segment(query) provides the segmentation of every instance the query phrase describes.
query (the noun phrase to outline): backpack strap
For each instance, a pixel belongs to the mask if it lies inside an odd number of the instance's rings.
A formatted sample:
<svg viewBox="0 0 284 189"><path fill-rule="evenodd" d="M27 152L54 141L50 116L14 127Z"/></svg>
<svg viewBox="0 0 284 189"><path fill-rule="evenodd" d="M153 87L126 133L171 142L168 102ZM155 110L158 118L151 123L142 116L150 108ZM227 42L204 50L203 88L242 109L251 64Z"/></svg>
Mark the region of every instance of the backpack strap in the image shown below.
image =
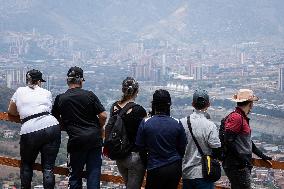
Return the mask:
<svg viewBox="0 0 284 189"><path fill-rule="evenodd" d="M193 139L196 146L198 150L202 157L203 155L204 157L204 153L199 144L192 131L192 128L190 120L190 116L188 116L187 119L187 123L188 127Z"/></svg>
<svg viewBox="0 0 284 189"><path fill-rule="evenodd" d="M122 109L119 110L119 114L118 114L120 117L126 113L127 113L127 111L137 105L137 104L133 102L131 102L127 103L123 108L119 107Z"/></svg>
<svg viewBox="0 0 284 189"><path fill-rule="evenodd" d="M115 107L119 108L117 109L119 110L123 109L118 105L118 101L117 101L113 104L113 108Z"/></svg>
<svg viewBox="0 0 284 189"><path fill-rule="evenodd" d="M118 113L122 108L118 105L118 101L117 101L113 103L110 109L110 116L114 116L113 115ZM118 109L114 110L114 108L115 107Z"/></svg>

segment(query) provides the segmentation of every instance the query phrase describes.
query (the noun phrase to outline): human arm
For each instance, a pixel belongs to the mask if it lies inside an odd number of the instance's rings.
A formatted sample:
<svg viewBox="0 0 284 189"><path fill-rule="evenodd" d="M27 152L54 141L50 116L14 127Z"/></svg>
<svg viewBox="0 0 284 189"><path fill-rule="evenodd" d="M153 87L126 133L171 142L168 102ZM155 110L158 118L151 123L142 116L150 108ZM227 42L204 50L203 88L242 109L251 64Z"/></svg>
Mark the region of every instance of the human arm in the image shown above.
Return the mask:
<svg viewBox="0 0 284 189"><path fill-rule="evenodd" d="M244 126L244 122L243 118L240 114L236 113L231 113L228 117L225 123L224 142L225 147L226 151L226 154L230 154L228 155L233 156L239 161L239 164L241 168L246 167L252 167L251 160L251 154L247 153L243 153L242 147L237 140L237 138L242 136L245 137L249 137L250 132L245 133L241 133ZM249 146L245 146L245 148L249 148ZM246 149L250 151L252 149Z"/></svg>
<svg viewBox="0 0 284 189"><path fill-rule="evenodd" d="M104 126L106 122L107 116L107 115L106 111L104 111L98 114L98 116L99 123L102 133L101 131L101 136L104 137L105 135Z"/></svg>
<svg viewBox="0 0 284 189"><path fill-rule="evenodd" d="M13 95L9 103L8 110L8 114L13 116L17 116L19 115L16 103L18 96L18 90L16 90L16 91Z"/></svg>
<svg viewBox="0 0 284 189"><path fill-rule="evenodd" d="M135 145L137 146L139 151L144 150L146 148L145 133L145 120L143 120L140 124L138 128L137 134L136 137Z"/></svg>
<svg viewBox="0 0 284 189"><path fill-rule="evenodd" d="M60 122L60 117L61 119L59 108L59 95L57 95L55 99L54 104L53 104L51 112L54 117Z"/></svg>
<svg viewBox="0 0 284 189"><path fill-rule="evenodd" d="M212 122L210 127L209 128L208 130L207 128L208 140L208 144L210 147L212 151L212 157L220 160L222 159L221 143L219 137L219 136L216 125Z"/></svg>
<svg viewBox="0 0 284 189"><path fill-rule="evenodd" d="M139 126L136 138L136 142L135 142L138 152L139 150L140 157L145 167L147 166L148 153L146 147L145 148L144 132L144 119L140 124L140 126Z"/></svg>
<svg viewBox="0 0 284 189"><path fill-rule="evenodd" d="M262 152L261 151L259 148L258 149L252 140L252 152L259 157L264 160L272 160L272 158L266 155Z"/></svg>
<svg viewBox="0 0 284 189"><path fill-rule="evenodd" d="M183 126L181 122L179 121L180 128L179 130L179 134L177 138L177 150L180 156L183 158L184 154L185 154L185 150L188 142L187 143L187 139L185 131Z"/></svg>
<svg viewBox="0 0 284 189"><path fill-rule="evenodd" d="M104 111L100 113L99 112L98 117L100 126L102 129L104 125L105 125L107 117L107 115L106 111Z"/></svg>
<svg viewBox="0 0 284 189"><path fill-rule="evenodd" d="M60 127L62 131L66 131L66 128L63 123L61 116L59 103L60 95L57 95L55 99L52 107L51 114L58 120Z"/></svg>
<svg viewBox="0 0 284 189"><path fill-rule="evenodd" d="M107 117L107 114L104 107L98 98L94 93L90 91L90 95L93 100L93 105L94 111L96 114L99 120L99 124L102 129L104 125L105 125Z"/></svg>
<svg viewBox="0 0 284 189"><path fill-rule="evenodd" d="M8 107L8 114L12 115L13 116L18 116L19 114L17 108L16 103L11 100Z"/></svg>

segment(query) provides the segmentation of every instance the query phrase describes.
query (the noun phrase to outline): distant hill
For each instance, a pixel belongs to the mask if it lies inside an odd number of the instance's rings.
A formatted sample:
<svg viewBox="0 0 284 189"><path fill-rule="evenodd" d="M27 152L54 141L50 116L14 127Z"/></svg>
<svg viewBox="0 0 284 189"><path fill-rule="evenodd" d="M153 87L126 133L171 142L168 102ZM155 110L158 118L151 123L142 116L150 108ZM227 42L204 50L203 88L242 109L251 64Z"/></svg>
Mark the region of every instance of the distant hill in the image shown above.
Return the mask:
<svg viewBox="0 0 284 189"><path fill-rule="evenodd" d="M14 92L15 91L6 87L0 86L0 112L7 112L9 102Z"/></svg>
<svg viewBox="0 0 284 189"><path fill-rule="evenodd" d="M102 44L121 39L122 41L157 38L167 40L176 43L197 43L206 41L211 42L235 42L247 40L255 40L275 37L278 38L284 36L284 0L172 0L62 0L58 1L52 0L0 0L0 32L9 30L18 31L30 31L34 28L43 33L47 33L56 35L67 34L84 40L94 44Z"/></svg>

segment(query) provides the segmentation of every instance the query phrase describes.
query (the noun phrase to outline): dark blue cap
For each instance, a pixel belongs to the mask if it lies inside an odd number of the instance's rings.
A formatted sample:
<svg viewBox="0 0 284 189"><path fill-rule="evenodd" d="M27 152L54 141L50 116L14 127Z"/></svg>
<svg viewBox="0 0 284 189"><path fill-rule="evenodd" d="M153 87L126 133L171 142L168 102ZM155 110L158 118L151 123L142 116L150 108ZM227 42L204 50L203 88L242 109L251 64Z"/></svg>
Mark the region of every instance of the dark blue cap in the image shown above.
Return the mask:
<svg viewBox="0 0 284 189"><path fill-rule="evenodd" d="M27 80L30 79L34 81L37 81L46 82L42 77L42 73L38 70L33 69L29 71L28 71L26 75L26 78Z"/></svg>
<svg viewBox="0 0 284 189"><path fill-rule="evenodd" d="M195 91L193 95L193 103L197 103L202 102L209 103L209 96L207 91L202 89L199 89L195 90Z"/></svg>

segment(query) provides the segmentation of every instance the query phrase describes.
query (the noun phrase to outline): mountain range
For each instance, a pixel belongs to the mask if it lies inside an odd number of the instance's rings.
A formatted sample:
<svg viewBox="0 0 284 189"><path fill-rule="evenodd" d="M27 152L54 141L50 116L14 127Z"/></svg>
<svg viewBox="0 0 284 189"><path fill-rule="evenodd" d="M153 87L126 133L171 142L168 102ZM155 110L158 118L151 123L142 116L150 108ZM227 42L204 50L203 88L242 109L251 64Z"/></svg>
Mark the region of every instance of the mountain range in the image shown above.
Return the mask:
<svg viewBox="0 0 284 189"><path fill-rule="evenodd" d="M150 39L159 39L177 43L223 42L227 43L274 38L284 37L284 0L62 0L58 1L54 0L0 0L0 32L7 31L30 31L34 28L41 33L56 35L66 34L85 41L98 44L108 43L116 40L127 41Z"/></svg>

